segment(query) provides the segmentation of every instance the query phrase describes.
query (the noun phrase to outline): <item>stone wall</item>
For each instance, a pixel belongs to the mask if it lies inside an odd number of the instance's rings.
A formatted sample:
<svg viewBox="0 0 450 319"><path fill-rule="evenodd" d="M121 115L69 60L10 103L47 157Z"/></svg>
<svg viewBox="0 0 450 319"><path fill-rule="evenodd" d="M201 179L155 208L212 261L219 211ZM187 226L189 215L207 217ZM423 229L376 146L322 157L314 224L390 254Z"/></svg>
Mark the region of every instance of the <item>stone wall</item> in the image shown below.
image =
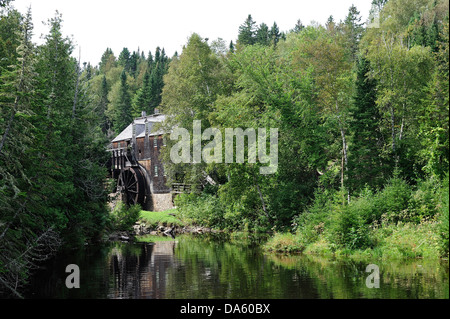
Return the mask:
<svg viewBox="0 0 450 319"><path fill-rule="evenodd" d="M162 211L173 208L172 195L172 193L164 193L160 194L152 194L153 207L153 211Z"/></svg>

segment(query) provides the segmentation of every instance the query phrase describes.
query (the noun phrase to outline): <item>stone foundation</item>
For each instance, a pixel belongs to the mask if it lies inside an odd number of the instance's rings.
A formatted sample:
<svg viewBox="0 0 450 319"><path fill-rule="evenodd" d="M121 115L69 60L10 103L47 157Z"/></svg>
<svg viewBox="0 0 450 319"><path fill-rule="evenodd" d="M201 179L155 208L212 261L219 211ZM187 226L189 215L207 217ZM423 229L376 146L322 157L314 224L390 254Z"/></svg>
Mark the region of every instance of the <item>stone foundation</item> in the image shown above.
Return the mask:
<svg viewBox="0 0 450 319"><path fill-rule="evenodd" d="M164 193L162 194L153 194L151 195L152 197L153 211L162 211L173 208L172 195L171 193Z"/></svg>

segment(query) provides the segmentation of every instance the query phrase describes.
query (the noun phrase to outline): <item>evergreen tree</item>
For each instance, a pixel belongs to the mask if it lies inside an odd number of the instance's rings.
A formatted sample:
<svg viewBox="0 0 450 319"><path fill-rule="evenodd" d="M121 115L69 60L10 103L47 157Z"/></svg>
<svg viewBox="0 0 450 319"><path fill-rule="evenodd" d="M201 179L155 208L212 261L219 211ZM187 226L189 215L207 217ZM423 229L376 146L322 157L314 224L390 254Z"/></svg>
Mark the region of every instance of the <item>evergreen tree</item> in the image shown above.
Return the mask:
<svg viewBox="0 0 450 319"><path fill-rule="evenodd" d="M344 34L347 40L348 44L353 60L356 60L356 55L363 30L363 23L361 23L361 18L360 13L353 4L349 9L348 13L344 21Z"/></svg>
<svg viewBox="0 0 450 319"><path fill-rule="evenodd" d="M15 49L19 45L20 39L20 33L16 31L20 29L21 15L18 11L14 10L8 10L6 15L2 16L0 20L0 75L2 71L15 63L17 58L17 53Z"/></svg>
<svg viewBox="0 0 450 319"><path fill-rule="evenodd" d="M117 62L112 50L113 49L107 48L105 52L103 54L101 58L101 60L99 64L99 69L100 73L105 74L110 70L115 67L116 67Z"/></svg>
<svg viewBox="0 0 450 319"><path fill-rule="evenodd" d="M305 27L302 23L300 19L298 19L295 26L294 27L291 31L292 32L296 33L300 33Z"/></svg>
<svg viewBox="0 0 450 319"><path fill-rule="evenodd" d="M271 43L271 44L276 45L278 45L277 44L281 38L281 34L279 29L276 23L275 21L271 28L269 32L269 36Z"/></svg>
<svg viewBox="0 0 450 319"><path fill-rule="evenodd" d="M154 114L154 105L152 105L152 90L150 78L150 73L146 72L144 76L143 85L136 93L132 101L132 112L133 117L139 117L144 110L147 114Z"/></svg>
<svg viewBox="0 0 450 319"><path fill-rule="evenodd" d="M100 91L100 96L98 112L99 117L101 120L100 127L103 133L106 134L110 128L111 125L109 120L107 116L106 115L107 111L107 107L109 103L108 98L108 88L106 78L105 74L104 76L103 74L102 79Z"/></svg>
<svg viewBox="0 0 450 319"><path fill-rule="evenodd" d="M155 51L155 55L154 60L155 64L159 63L160 62L161 54L161 48L158 46Z"/></svg>
<svg viewBox="0 0 450 319"><path fill-rule="evenodd" d="M238 42L244 45L251 45L255 43L255 39L256 27L255 29L256 22L253 20L251 15L249 14L247 18L243 24L239 27L238 38Z"/></svg>
<svg viewBox="0 0 450 319"><path fill-rule="evenodd" d="M118 60L118 64L123 67L126 72L130 72L131 66L131 54L129 50L125 46L119 55Z"/></svg>
<svg viewBox="0 0 450 319"><path fill-rule="evenodd" d="M149 51L147 59L147 68L148 72L152 72L154 64L154 59L151 51Z"/></svg>
<svg viewBox="0 0 450 319"><path fill-rule="evenodd" d="M352 115L349 130L352 137L352 142L349 147L349 183L352 191L357 191L362 189L366 184L373 187L381 187L383 181L383 166L381 153L383 142L380 130L380 122L381 118L376 103L376 81L368 77L370 69L370 63L363 57L361 57L358 64L354 101L350 111Z"/></svg>
<svg viewBox="0 0 450 319"><path fill-rule="evenodd" d="M421 150L419 154L422 170L429 175L444 178L449 170L449 94L449 20L448 14L443 24L438 44L438 51L434 53L434 56L437 66L432 78L425 90L426 94L419 106L421 110L420 115L418 119L419 131L418 137L420 138Z"/></svg>
<svg viewBox="0 0 450 319"><path fill-rule="evenodd" d="M256 43L258 43L262 45L269 45L271 37L270 39L269 29L266 23L261 23L256 32L255 44Z"/></svg>
<svg viewBox="0 0 450 319"><path fill-rule="evenodd" d="M131 76L135 78L137 74L136 75L138 64L139 55L134 50L130 57L129 62L129 70L128 70Z"/></svg>
<svg viewBox="0 0 450 319"><path fill-rule="evenodd" d="M234 53L235 51L235 47L232 40L231 39L229 46L229 52Z"/></svg>
<svg viewBox="0 0 450 319"><path fill-rule="evenodd" d="M336 24L335 26L334 16L330 15L327 20L326 24L325 25L327 30L331 32L334 32Z"/></svg>
<svg viewBox="0 0 450 319"><path fill-rule="evenodd" d="M8 138L15 119L18 113L27 112L27 104L31 102L26 100L28 94L27 91L31 91L31 82L34 77L34 47L31 41L33 25L31 21L31 9L28 9L24 24L22 26L22 38L20 43L15 50L19 56L9 62L15 63L12 66L13 70L11 71L4 69L3 74L0 73L4 80L5 84L4 88L6 88L5 92L2 94L5 98L2 102L8 106L10 110L3 105L1 109L4 113L2 114L10 114L5 124L5 127L0 126L0 131L2 134L0 141L0 155ZM19 60L20 64L18 66L16 60ZM16 11L11 13L16 16Z"/></svg>
<svg viewBox="0 0 450 319"><path fill-rule="evenodd" d="M150 94L150 109L153 110L158 107L161 101L161 94L163 86L163 79L164 71L162 68L163 63L158 62L156 64L153 70L152 71L150 78L149 88L151 93Z"/></svg>
<svg viewBox="0 0 450 319"><path fill-rule="evenodd" d="M121 72L118 94L115 101L112 101L113 105L113 125L114 129L117 134L121 132L124 129L132 122L133 118L131 112L131 99L129 91L129 87L127 81L127 76L125 70Z"/></svg>

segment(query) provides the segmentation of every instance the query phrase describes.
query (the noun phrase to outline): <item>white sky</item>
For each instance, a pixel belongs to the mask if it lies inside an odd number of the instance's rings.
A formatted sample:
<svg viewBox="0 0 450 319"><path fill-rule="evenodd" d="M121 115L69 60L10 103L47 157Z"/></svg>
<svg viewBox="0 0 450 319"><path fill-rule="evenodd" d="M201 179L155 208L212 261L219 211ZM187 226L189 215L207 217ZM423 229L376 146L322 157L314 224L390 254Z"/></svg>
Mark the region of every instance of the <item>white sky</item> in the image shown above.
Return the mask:
<svg viewBox="0 0 450 319"><path fill-rule="evenodd" d="M59 0L13 0L12 5L24 14L31 3L34 27L35 43L42 43L39 35L48 33L48 28L41 23L54 16L56 9L62 14L64 35L71 36L76 44L81 47L81 60L97 65L107 47L111 48L117 57L125 46L131 51L137 51L138 47L147 54L150 49L154 55L156 46L164 48L168 56L172 56L176 50L180 54L190 35L194 32L198 33L201 37L210 39L209 43L220 37L225 40L228 46L230 40L236 41L239 27L250 13L258 25L263 22L271 27L275 21L282 32L293 28L299 18L304 25L309 25L312 20L324 25L329 16L333 15L335 21L344 20L350 6L354 4L360 12L363 22L367 20L372 0L194 0L146 0L79 0L75 1ZM79 47L74 50L74 56L78 57Z"/></svg>

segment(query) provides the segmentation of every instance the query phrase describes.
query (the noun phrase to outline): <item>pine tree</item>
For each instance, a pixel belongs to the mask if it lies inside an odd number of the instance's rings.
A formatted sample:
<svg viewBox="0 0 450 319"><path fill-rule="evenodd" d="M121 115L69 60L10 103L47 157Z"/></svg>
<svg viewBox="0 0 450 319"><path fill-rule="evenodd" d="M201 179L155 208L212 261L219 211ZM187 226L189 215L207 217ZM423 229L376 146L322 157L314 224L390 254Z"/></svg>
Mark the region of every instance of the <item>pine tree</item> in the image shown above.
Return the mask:
<svg viewBox="0 0 450 319"><path fill-rule="evenodd" d="M120 83L118 95L116 102L115 100L115 105L113 105L113 113L114 111L113 119L114 119L113 123L114 129L116 133L120 133L124 129L131 123L133 119L131 109L131 100L129 91L129 87L127 83L127 76L125 70L121 74L120 79Z"/></svg>
<svg viewBox="0 0 450 319"><path fill-rule="evenodd" d="M352 191L357 191L362 189L366 184L373 187L380 187L383 180L383 166L381 154L382 142L382 137L380 131L380 115L376 103L376 81L367 75L370 70L370 63L363 57L361 57L358 64L355 93L353 105L350 110L352 114L352 118L349 129L353 139L349 147L349 183Z"/></svg>
<svg viewBox="0 0 450 319"><path fill-rule="evenodd" d="M107 48L105 52L103 54L100 61L99 66L100 73L105 74L112 68L116 66L116 59L111 48Z"/></svg>
<svg viewBox="0 0 450 319"><path fill-rule="evenodd" d="M150 73L146 72L144 76L143 84L141 88L137 91L133 99L132 104L132 112L133 117L139 117L144 110L148 114L154 113L154 106L151 99L152 90L150 78Z"/></svg>
<svg viewBox="0 0 450 319"><path fill-rule="evenodd" d="M235 47L232 40L231 39L229 46L229 52L234 53L235 51Z"/></svg>
<svg viewBox="0 0 450 319"><path fill-rule="evenodd" d="M277 44L281 38L281 34L277 24L275 21L271 28L269 32L269 36L271 43L272 44L276 46Z"/></svg>
<svg viewBox="0 0 450 319"><path fill-rule="evenodd" d="M256 32L255 44L256 43L258 43L262 45L269 45L271 39L269 33L269 29L266 23L261 23Z"/></svg>
<svg viewBox="0 0 450 319"><path fill-rule="evenodd" d="M30 81L34 78L34 47L31 41L33 25L31 21L31 9L28 10L22 29L22 37L20 45L17 47L18 57L20 64L13 66L13 71L6 72L2 75L6 80L6 82L10 82L12 77L13 84L11 83L13 92L3 94L8 98L4 102L10 101L9 105L10 105L9 117L0 140L0 155L10 132L11 128L18 113L21 113L28 109L27 104L31 102L25 100L30 90L31 85ZM2 110L7 113L6 109Z"/></svg>
<svg viewBox="0 0 450 319"><path fill-rule="evenodd" d="M155 64L159 63L160 62L161 52L161 48L158 46L155 51L155 55L154 60Z"/></svg>
<svg viewBox="0 0 450 319"><path fill-rule="evenodd" d="M28 10L21 28L20 44L17 48L18 57L11 70L4 72L0 78L0 96L4 99L1 103L9 106L12 116L5 131L2 131L2 145L0 152L0 245L0 292L6 290L18 297L22 297L19 291L31 268L35 263L45 259L55 247L59 245L59 236L54 233L45 216L49 213L40 209L39 201L46 200L40 188L35 186L38 177L35 173L35 167L40 164L32 160L37 156L34 151L36 140L33 119L36 115L34 107L37 95L36 90L37 75L35 71L36 59L36 51L31 41L32 35L31 9ZM2 112L0 119L4 116Z"/></svg>
<svg viewBox="0 0 450 319"><path fill-rule="evenodd" d="M135 78L137 74L136 75L138 62L139 57L138 52L137 54L134 50L130 57L129 62L129 70L128 70L131 76Z"/></svg>
<svg viewBox="0 0 450 319"><path fill-rule="evenodd" d="M300 33L305 27L302 23L300 19L298 19L295 26L294 27L291 31L292 32L296 33Z"/></svg>
<svg viewBox="0 0 450 319"><path fill-rule="evenodd" d="M151 51L149 51L147 59L147 68L149 72L151 72L153 68L154 63L154 59Z"/></svg>
<svg viewBox="0 0 450 319"><path fill-rule="evenodd" d="M331 15L330 15L327 20L327 21L325 25L327 30L331 32L334 32L335 28L335 24L334 17Z"/></svg>
<svg viewBox="0 0 450 319"><path fill-rule="evenodd" d="M353 59L356 60L356 55L363 30L363 23L361 23L361 18L360 13L353 4L349 9L347 16L344 22L344 33L347 39L351 54Z"/></svg>
<svg viewBox="0 0 450 319"><path fill-rule="evenodd" d="M109 120L107 116L106 115L107 111L107 107L109 103L108 96L108 88L106 78L107 77L103 75L102 77L102 81L100 91L100 96L98 112L98 116L101 120L100 127L103 133L106 134L110 128L111 125Z"/></svg>
<svg viewBox="0 0 450 319"><path fill-rule="evenodd" d="M2 72L2 70L7 68L15 63L17 59L17 53L15 49L19 45L20 39L20 33L16 30L20 29L21 15L18 11L14 10L8 10L6 15L2 16L1 15L0 24L0 75Z"/></svg>
<svg viewBox="0 0 450 319"><path fill-rule="evenodd" d="M251 15L249 14L247 18L243 24L239 27L238 40L238 42L244 45L252 45L255 43L255 39L256 27L255 29L256 22L253 20Z"/></svg>
<svg viewBox="0 0 450 319"><path fill-rule="evenodd" d="M123 67L126 72L130 72L131 66L131 53L125 46L119 55L118 60L118 64Z"/></svg>

